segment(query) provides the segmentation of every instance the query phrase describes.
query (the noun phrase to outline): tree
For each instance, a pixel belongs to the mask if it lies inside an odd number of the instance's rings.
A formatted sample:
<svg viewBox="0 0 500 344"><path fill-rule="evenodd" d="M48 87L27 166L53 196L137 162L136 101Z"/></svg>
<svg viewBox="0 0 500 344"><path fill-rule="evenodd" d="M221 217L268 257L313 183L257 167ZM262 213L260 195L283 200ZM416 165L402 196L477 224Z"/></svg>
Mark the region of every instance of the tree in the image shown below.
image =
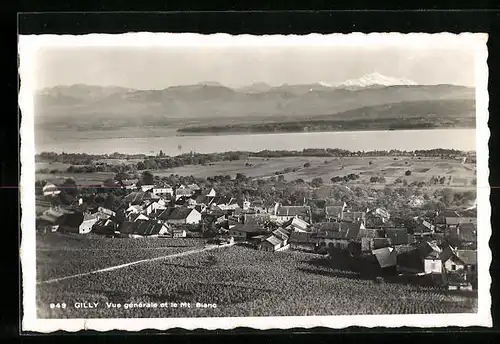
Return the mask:
<svg viewBox="0 0 500 344"><path fill-rule="evenodd" d="M145 165L143 161L140 161L136 164L137 170L143 170L145 169Z"/></svg>
<svg viewBox="0 0 500 344"><path fill-rule="evenodd" d="M117 181L122 182L124 180L128 179L128 174L124 172L120 172L116 173L116 174L114 178Z"/></svg>
<svg viewBox="0 0 500 344"><path fill-rule="evenodd" d="M405 176L409 176L413 173L409 170L408 170L405 172Z"/></svg>
<svg viewBox="0 0 500 344"><path fill-rule="evenodd" d="M141 176L141 180L144 185L149 185L154 184L154 175L149 171L144 171Z"/></svg>
<svg viewBox="0 0 500 344"><path fill-rule="evenodd" d="M322 184L323 186L323 179L320 177L316 177L318 178L314 178L311 182L311 185L316 188L321 186Z"/></svg>
<svg viewBox="0 0 500 344"><path fill-rule="evenodd" d="M62 185L62 192L60 193L65 193L69 195L74 197L78 194L78 190L76 182L73 178L67 178Z"/></svg>
<svg viewBox="0 0 500 344"><path fill-rule="evenodd" d="M246 176L245 175L241 173L237 173L235 179L236 180L240 181L244 181L246 180Z"/></svg>

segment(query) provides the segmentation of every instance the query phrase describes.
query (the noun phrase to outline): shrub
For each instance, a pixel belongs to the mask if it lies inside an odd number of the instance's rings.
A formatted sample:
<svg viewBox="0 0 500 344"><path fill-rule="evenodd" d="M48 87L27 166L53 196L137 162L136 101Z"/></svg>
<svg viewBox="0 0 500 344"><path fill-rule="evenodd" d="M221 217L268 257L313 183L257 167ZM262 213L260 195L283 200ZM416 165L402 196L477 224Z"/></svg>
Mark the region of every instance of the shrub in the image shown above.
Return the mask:
<svg viewBox="0 0 500 344"><path fill-rule="evenodd" d="M306 168L307 168L311 166L312 165L308 162L303 165L305 169Z"/></svg>
<svg viewBox="0 0 500 344"><path fill-rule="evenodd" d="M409 170L408 170L405 172L405 176L409 176L413 173Z"/></svg>

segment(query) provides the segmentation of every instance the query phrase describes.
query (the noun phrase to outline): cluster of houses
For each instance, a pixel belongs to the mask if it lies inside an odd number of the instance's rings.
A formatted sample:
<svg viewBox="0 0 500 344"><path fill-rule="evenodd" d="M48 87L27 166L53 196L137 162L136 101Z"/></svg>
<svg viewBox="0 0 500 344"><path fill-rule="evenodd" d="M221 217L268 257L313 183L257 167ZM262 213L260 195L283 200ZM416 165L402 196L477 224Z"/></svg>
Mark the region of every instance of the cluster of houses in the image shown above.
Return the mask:
<svg viewBox="0 0 500 344"><path fill-rule="evenodd" d="M469 288L473 286L477 277L476 217L471 214L446 211L439 214L431 221L422 220L419 226L411 231L406 228L392 228L388 227L366 228L367 216L378 217L384 224L391 216L386 210L380 208L364 211L355 211L349 208L345 202L328 202L317 200L310 200L299 206L285 206L278 203L267 207L260 199L246 200L237 200L231 197L221 197L212 189L203 191L197 184L185 185L175 188L168 186L142 185L138 188L134 184L123 183L130 192L122 198L121 209L109 209L102 207L81 212L76 208L50 208L37 216L37 227L45 231L58 231L85 234L92 233L109 236L134 237L156 236L171 237L185 237L194 234L209 237L221 243L233 242L245 244L264 251L279 251L288 249L307 250L321 253L344 252L354 258L372 262L383 271L394 271L399 274L428 275L450 287ZM323 210L323 221L312 224L311 202ZM57 192L56 186L49 185L46 192Z"/></svg>
<svg viewBox="0 0 500 344"><path fill-rule="evenodd" d="M354 259L373 263L369 268L378 270L383 273L396 273L400 275L411 275L430 276L434 282L447 286L451 289L471 289L477 284L477 218L466 213L459 214L455 211L444 211L436 216L433 222L422 220L419 226L411 232L406 228L392 228L388 227L366 228L361 215L355 215L354 219L350 216L338 221L322 223L316 231L304 232L293 232L289 240L292 249L311 250L328 253L337 252L344 252Z"/></svg>

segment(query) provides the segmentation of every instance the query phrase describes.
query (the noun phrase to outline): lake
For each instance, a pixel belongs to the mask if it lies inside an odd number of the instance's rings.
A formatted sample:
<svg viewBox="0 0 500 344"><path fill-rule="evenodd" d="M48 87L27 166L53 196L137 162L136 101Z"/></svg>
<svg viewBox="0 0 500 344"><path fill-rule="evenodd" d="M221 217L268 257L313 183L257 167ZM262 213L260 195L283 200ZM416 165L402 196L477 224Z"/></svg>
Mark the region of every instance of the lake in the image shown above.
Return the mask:
<svg viewBox="0 0 500 344"><path fill-rule="evenodd" d="M46 133L37 135L36 153L47 151L73 153L106 154L116 152L127 154L146 154L157 153L161 150L168 155L177 155L190 152L207 153L234 151L289 150L301 150L305 148L336 148L354 151L383 150L399 149L408 151L441 148L445 149L470 150L476 150L476 129L434 129L430 130L361 131L260 134L245 134L197 136L176 136L170 131L163 136L157 135L150 136L146 134L141 135L136 130L133 136L119 130L109 132L101 131L84 133L62 132Z"/></svg>

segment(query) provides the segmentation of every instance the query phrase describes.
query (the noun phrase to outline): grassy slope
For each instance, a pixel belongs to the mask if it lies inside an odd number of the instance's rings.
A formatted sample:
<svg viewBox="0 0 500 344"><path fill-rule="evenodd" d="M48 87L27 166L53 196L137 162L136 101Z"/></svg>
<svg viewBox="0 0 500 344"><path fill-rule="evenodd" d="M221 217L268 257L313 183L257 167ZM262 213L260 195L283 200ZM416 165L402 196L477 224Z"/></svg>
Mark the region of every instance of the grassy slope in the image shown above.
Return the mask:
<svg viewBox="0 0 500 344"><path fill-rule="evenodd" d="M389 283L378 285L351 272L327 266L313 254L290 251L274 253L257 251L240 247L233 247L165 261L159 261L138 265L112 272L88 276L38 287L39 317L131 317L244 316L338 315L357 314L399 314L463 312L473 312L478 300L472 295L467 297L426 287L404 284ZM176 308L106 309L105 302L125 303L134 302L191 302L192 308ZM73 302L102 302L99 309L80 310L73 308ZM68 308L64 310L50 310L47 303L55 301L68 303ZM218 304L216 309L195 309L195 302ZM209 265L209 256L215 257L215 265Z"/></svg>

